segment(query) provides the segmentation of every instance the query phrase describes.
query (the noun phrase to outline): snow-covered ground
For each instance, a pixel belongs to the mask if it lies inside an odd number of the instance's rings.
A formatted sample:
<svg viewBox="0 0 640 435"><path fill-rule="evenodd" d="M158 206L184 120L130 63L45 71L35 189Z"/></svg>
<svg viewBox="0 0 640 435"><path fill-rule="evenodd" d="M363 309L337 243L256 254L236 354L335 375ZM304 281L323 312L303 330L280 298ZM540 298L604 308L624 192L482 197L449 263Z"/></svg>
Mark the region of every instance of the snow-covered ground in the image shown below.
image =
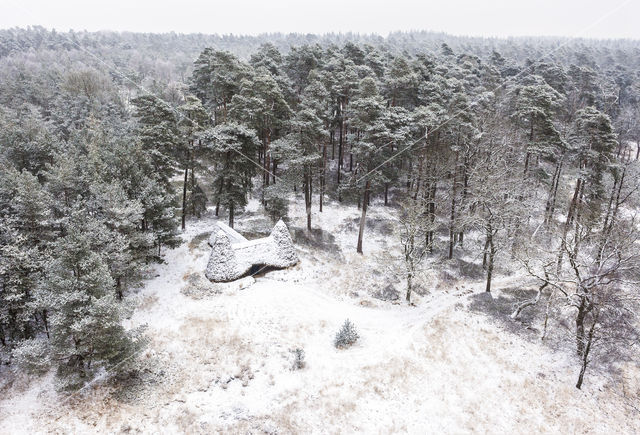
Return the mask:
<svg viewBox="0 0 640 435"><path fill-rule="evenodd" d="M375 288L386 285L393 256L397 253L397 239L390 230L395 211L374 204L368 216L373 225L366 229L364 257L355 253L359 210L330 203L321 215L314 208L313 227L321 230L305 241L303 203L293 204L291 227L302 262L294 268L257 276L254 284L242 289L230 284L196 297L186 290L191 277L203 274L208 258L207 234L215 227L213 215L188 223L184 244L166 253L166 264L159 265L141 290L130 296L137 306L130 325L147 324L150 343L140 357L138 377L102 382L70 398L54 393L52 374L35 380L20 376L0 391L7 396L0 399L0 433L179 433L354 433L426 432L557 433L632 433L640 431L640 417L627 407L604 378L592 372L581 391L574 388L577 366L570 356L509 330L476 310L468 309L473 299L484 289L482 279L439 282L438 273L432 273L433 282L422 284L429 291L416 297L414 306L372 298ZM242 233L266 233L273 225L262 217L254 200L235 226ZM333 337L347 317L355 324L361 338L353 347L341 351L333 347ZM297 348L305 349L306 368L292 371L293 352ZM516 275L496 279L494 289L517 285L520 278Z"/></svg>

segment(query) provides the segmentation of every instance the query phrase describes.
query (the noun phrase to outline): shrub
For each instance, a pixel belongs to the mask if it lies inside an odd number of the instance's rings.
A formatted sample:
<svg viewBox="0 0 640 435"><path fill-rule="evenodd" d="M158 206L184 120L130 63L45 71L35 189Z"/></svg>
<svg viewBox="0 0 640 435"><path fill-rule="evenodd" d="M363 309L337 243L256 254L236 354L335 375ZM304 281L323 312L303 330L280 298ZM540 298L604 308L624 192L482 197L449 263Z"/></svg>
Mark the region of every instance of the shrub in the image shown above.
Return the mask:
<svg viewBox="0 0 640 435"><path fill-rule="evenodd" d="M291 351L293 355L294 359L292 365L292 370L298 370L302 369L306 366L305 355L305 354L304 350L300 348L297 348Z"/></svg>
<svg viewBox="0 0 640 435"><path fill-rule="evenodd" d="M283 183L276 183L265 188L264 197L266 202L265 206L265 210L274 223L281 219L286 219L288 213L289 205L287 196L288 194L287 186Z"/></svg>
<svg viewBox="0 0 640 435"><path fill-rule="evenodd" d="M334 342L334 347L341 349L347 348L354 344L359 338L359 336L356 330L354 325L347 318L342 327L335 337Z"/></svg>
<svg viewBox="0 0 640 435"><path fill-rule="evenodd" d="M30 373L35 373L40 374L46 372L51 366L50 344L48 340L40 339L30 339L22 342L13 352L13 357L16 363Z"/></svg>

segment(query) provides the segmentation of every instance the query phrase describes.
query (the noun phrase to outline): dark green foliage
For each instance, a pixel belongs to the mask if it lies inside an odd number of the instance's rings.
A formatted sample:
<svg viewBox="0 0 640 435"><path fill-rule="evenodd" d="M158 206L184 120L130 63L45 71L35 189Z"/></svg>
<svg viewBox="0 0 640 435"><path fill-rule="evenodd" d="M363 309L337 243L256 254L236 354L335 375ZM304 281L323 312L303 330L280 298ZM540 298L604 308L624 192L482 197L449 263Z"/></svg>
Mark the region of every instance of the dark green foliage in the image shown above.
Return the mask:
<svg viewBox="0 0 640 435"><path fill-rule="evenodd" d="M240 212L247 202L247 195L252 185L252 178L256 172L256 165L253 160L259 145L258 139L253 131L242 125L230 122L215 127L204 132L201 137L204 143L208 148L216 167L212 181L213 196L212 200L227 209L229 214L229 225L233 227L235 213Z"/></svg>
<svg viewBox="0 0 640 435"><path fill-rule="evenodd" d="M47 266L47 271L43 286L43 296L50 314L51 359L56 362L57 372L64 388L76 388L92 378L95 372L101 368L109 368L130 357L137 348L138 337L135 332L125 330L121 323L126 313L125 308L118 300L114 291L115 283L109 269L114 253L124 250L114 245L114 235L104 224L94 219L78 206L72 210L65 236L56 241L53 248L53 260Z"/></svg>
<svg viewBox="0 0 640 435"><path fill-rule="evenodd" d="M356 330L355 326L347 318L341 328L336 334L334 341L334 345L336 348L343 349L350 347L357 342L360 337Z"/></svg>
<svg viewBox="0 0 640 435"><path fill-rule="evenodd" d="M274 223L281 219L287 219L288 215L289 203L288 196L291 189L287 184L281 182L266 187L264 195L265 205L265 211Z"/></svg>
<svg viewBox="0 0 640 435"><path fill-rule="evenodd" d="M615 149L618 144L612 127L610 118L605 114L592 107L588 107L577 112L574 127L574 131L570 139L573 151L580 166L585 167L581 174L584 185L582 193L585 198L585 203L588 210L587 218L592 221L599 219L603 202L606 198L604 179L605 174L614 168L615 159L614 155Z"/></svg>
<svg viewBox="0 0 640 435"><path fill-rule="evenodd" d="M39 183L36 177L27 171L19 172L13 168L0 168L0 338L4 345L11 345L23 339L33 338L38 333L38 316L43 313L38 309L36 301L39 283L43 276L45 265L49 258L49 244L53 237L53 217L51 213L51 205L52 199Z"/></svg>
<svg viewBox="0 0 640 435"><path fill-rule="evenodd" d="M300 348L295 348L297 349L292 350L293 357L294 359L292 365L292 370L300 370L306 367L305 354L304 350Z"/></svg>
<svg viewBox="0 0 640 435"><path fill-rule="evenodd" d="M181 139L178 127L178 120L172 108L165 102L152 95L144 95L132 101L136 108L136 116L138 120L138 129L137 133L143 150L149 157L153 171L169 192L171 188L169 180L175 173L176 162L181 154Z"/></svg>

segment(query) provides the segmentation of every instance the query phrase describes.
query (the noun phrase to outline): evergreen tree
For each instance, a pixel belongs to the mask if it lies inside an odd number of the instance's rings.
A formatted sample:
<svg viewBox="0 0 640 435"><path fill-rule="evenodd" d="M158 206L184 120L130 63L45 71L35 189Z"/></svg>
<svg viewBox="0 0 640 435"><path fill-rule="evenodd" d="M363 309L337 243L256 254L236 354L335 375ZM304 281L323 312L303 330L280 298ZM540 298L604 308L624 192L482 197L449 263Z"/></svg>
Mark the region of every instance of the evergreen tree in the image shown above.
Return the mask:
<svg viewBox="0 0 640 435"><path fill-rule="evenodd" d="M403 56L396 56L390 63L385 74L385 96L389 101L391 106L401 106L411 110L415 105L415 97L417 93L418 78L416 74L413 70L408 60Z"/></svg>
<svg viewBox="0 0 640 435"><path fill-rule="evenodd" d="M137 133L143 148L149 155L152 168L159 180L165 187L168 192L172 191L170 180L176 172L176 161L181 152L181 140L176 115L172 108L154 96L150 95L144 95L136 98L132 102L136 108L136 115L139 125Z"/></svg>
<svg viewBox="0 0 640 435"><path fill-rule="evenodd" d="M302 168L302 182L305 201L305 205L307 220L307 230L311 231L311 209L313 185L314 174L317 170L319 165L322 161L322 156L320 152L321 143L326 137L326 133L324 129L324 124L312 108L305 107L306 103L303 99L302 108L297 114L295 118L292 122L292 138L298 146L296 150L295 155L291 157L290 165L296 166Z"/></svg>
<svg viewBox="0 0 640 435"><path fill-rule="evenodd" d="M522 130L525 147L524 173L528 171L534 158L541 155L545 157L556 154L555 148L563 144L559 133L553 124L554 111L562 104L563 97L549 85L543 83L524 86L518 90L516 99L514 117L518 126Z"/></svg>
<svg viewBox="0 0 640 435"><path fill-rule="evenodd" d="M171 179L176 173L177 161L180 155L184 153L184 142L181 137L175 113L167 104L152 96L141 96L132 101L137 109L136 115L139 125L137 131L142 150L145 154L144 162L149 166L143 168L145 177L142 181L140 196L144 209L142 226L143 231L151 231L153 235L159 258L162 246L173 247L180 243L177 233L177 220L175 214L177 198Z"/></svg>
<svg viewBox="0 0 640 435"><path fill-rule="evenodd" d="M567 247L567 239L571 226L575 225L574 238L578 238L581 234L581 225L590 230L602 216L603 202L606 197L603 180L606 171L612 169L613 156L617 143L612 127L610 117L591 106L577 112L570 143L579 169L572 198L569 205L561 236L557 262L557 271L560 272ZM571 254L572 258L577 256L578 252L576 251Z"/></svg>
<svg viewBox="0 0 640 435"><path fill-rule="evenodd" d="M199 132L204 131L209 124L210 117L199 99L193 96L187 96L184 104L179 107L179 111L183 116L179 124L180 129L183 136L183 145L180 149L178 159L181 165L184 169L184 175L182 197L182 216L181 221L182 229L185 229L188 204L191 205L191 209L192 215L199 214L203 211L206 206L206 197L202 189L198 184L195 174L196 169L204 169L204 166L198 163L202 160L202 147L200 141L197 136ZM186 195L189 191L189 197Z"/></svg>
<svg viewBox="0 0 640 435"><path fill-rule="evenodd" d="M235 214L247 204L247 196L252 186L252 178L256 173L255 157L259 146L259 142L254 132L242 125L232 122L228 122L205 131L202 135L202 139L210 151L216 165L213 178L213 198L219 206L223 206L228 210L229 218L229 226L233 227Z"/></svg>
<svg viewBox="0 0 640 435"><path fill-rule="evenodd" d="M267 187L270 183L270 178L275 176L277 169L271 159L270 143L278 138L291 114L291 110L279 85L267 69L260 67L255 72L252 78L243 81L238 94L233 97L231 113L235 120L255 129L262 143L262 148L261 152L263 165L263 185Z"/></svg>
<svg viewBox="0 0 640 435"><path fill-rule="evenodd" d="M352 186L362 191L362 213L360 221L357 248L357 253L363 253L363 239L367 209L369 205L371 190L377 186L384 185L387 181L383 173L378 170L386 164L386 160L390 157L394 139L384 119L385 111L385 106L374 79L369 77L361 80L358 89L357 96L352 103L353 121L353 126L359 129L358 138L353 148L353 153L356 163L356 170L352 178Z"/></svg>
<svg viewBox="0 0 640 435"><path fill-rule="evenodd" d="M242 80L248 76L250 68L231 53L224 51L218 51L208 48L203 51L195 62L192 83L192 89L195 95L203 102L205 106L214 116L215 123L226 122L228 118L228 107L234 95L239 92Z"/></svg>
<svg viewBox="0 0 640 435"><path fill-rule="evenodd" d="M21 340L32 338L42 329L47 329L47 313L36 308L36 292L42 278L45 265L49 258L49 244L54 237L52 216L50 212L51 198L39 183L36 177L27 171L19 172L12 168L0 168L0 264L0 340L3 345L13 345Z"/></svg>
<svg viewBox="0 0 640 435"><path fill-rule="evenodd" d="M0 161L4 160L19 171L26 170L35 175L39 175L45 167L53 161L53 155L57 152L60 145L56 137L49 132L40 116L33 107L25 106L15 112L0 112Z"/></svg>
<svg viewBox="0 0 640 435"><path fill-rule="evenodd" d="M76 388L88 381L102 368L108 369L124 361L134 353L141 342L136 331L126 331L122 325L125 309L117 300L113 291L114 285L104 253L113 241L112 235L108 229L77 206L72 212L65 236L58 239L53 246L53 260L47 267L46 278L43 284L47 304L51 313L51 344L52 360L56 363L61 388Z"/></svg>

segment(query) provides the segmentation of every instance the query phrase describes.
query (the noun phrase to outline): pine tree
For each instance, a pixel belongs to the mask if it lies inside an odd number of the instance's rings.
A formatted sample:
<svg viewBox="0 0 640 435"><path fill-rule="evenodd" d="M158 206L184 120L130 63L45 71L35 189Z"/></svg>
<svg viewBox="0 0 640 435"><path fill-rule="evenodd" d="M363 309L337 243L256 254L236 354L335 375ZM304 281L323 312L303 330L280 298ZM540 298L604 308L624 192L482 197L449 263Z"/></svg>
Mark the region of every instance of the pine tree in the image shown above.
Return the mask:
<svg viewBox="0 0 640 435"><path fill-rule="evenodd" d="M136 115L139 123L137 133L145 156L143 161L148 163L149 167L143 167L145 176L140 187L140 199L144 207L143 222L143 231L151 231L154 235L158 258L160 257L162 246L174 247L181 242L177 234L177 222L175 211L177 200L174 188L170 180L175 175L178 159L183 150L184 141L182 141L175 112L165 103L152 96L141 96L132 101L137 109Z"/></svg>
<svg viewBox="0 0 640 435"><path fill-rule="evenodd" d="M136 106L136 116L138 120L138 136L144 150L148 153L153 170L159 180L165 187L168 192L172 191L170 180L176 172L176 163L181 151L181 140L176 113L166 103L151 95L143 95L131 101Z"/></svg>
<svg viewBox="0 0 640 435"><path fill-rule="evenodd" d="M179 125L183 137L182 139L183 143L178 156L178 160L180 164L184 169L184 173L182 197L182 214L181 221L182 229L185 230L188 200L190 202L192 214L200 213L206 205L206 197L203 191L197 183L195 173L195 169L203 169L203 166L198 164L202 159L202 147L197 135L208 127L209 123L210 117L199 99L193 96L187 96L184 104L179 107L179 110L182 115ZM190 192L189 198L186 194ZM189 179L189 173L192 175Z"/></svg>
<svg viewBox="0 0 640 435"><path fill-rule="evenodd" d="M401 106L411 110L415 105L415 98L417 94L418 78L407 59L403 56L397 56L391 61L385 74L385 96L390 102L390 106Z"/></svg>
<svg viewBox="0 0 640 435"><path fill-rule="evenodd" d="M385 106L374 79L368 77L360 81L357 96L351 104L353 115L352 125L358 129L358 137L353 148L353 153L356 163L356 170L352 178L352 184L354 188L359 189L362 193L362 213L360 221L357 248L358 253L363 253L363 240L366 216L372 189L380 185L384 185L386 181L383 173L378 170L386 164L386 160L390 157L394 139L384 119L385 111Z"/></svg>
<svg viewBox="0 0 640 435"><path fill-rule="evenodd" d="M308 84L309 73L319 67L322 61L323 54L320 46L303 45L291 47L291 49L286 55L284 59L284 68L288 77L291 80L294 91L297 95L301 95L302 91Z"/></svg>
<svg viewBox="0 0 640 435"><path fill-rule="evenodd" d="M279 50L271 43L264 43L259 47L257 51L250 56L250 64L254 69L265 68L273 77L280 75L283 64L283 57Z"/></svg>
<svg viewBox="0 0 640 435"><path fill-rule="evenodd" d="M340 191L340 186L342 178L345 154L347 146L347 135L349 128L349 121L350 101L353 95L358 88L359 80L355 64L351 60L347 59L339 52L327 53L329 60L324 66L322 77L326 88L330 94L330 99L333 103L332 111L333 115L332 123L338 130L337 134L338 146L337 156L338 162L336 175L337 175L336 183L338 186L338 199L341 200ZM350 170L354 169L352 164Z"/></svg>
<svg viewBox="0 0 640 435"><path fill-rule="evenodd" d="M52 216L50 212L51 198L39 183L36 177L27 171L19 172L14 169L0 167L0 264L0 340L3 345L15 344L21 340L32 338L43 329L47 329L47 313L36 308L36 293L44 271L44 267L49 257L49 244L54 237Z"/></svg>
<svg viewBox="0 0 640 435"><path fill-rule="evenodd" d="M288 215L289 205L288 197L291 189L288 182L279 182L266 187L264 193L265 205L264 203L265 210L273 223L275 223L282 219L286 219Z"/></svg>
<svg viewBox="0 0 640 435"><path fill-rule="evenodd" d="M38 326L35 321L36 313L34 309L35 293L43 272L43 258L36 247L32 245L14 229L14 222L7 218L0 218L0 291L0 344L11 347L23 340L34 337L38 331Z"/></svg>
<svg viewBox="0 0 640 435"><path fill-rule="evenodd" d="M538 156L546 157L557 154L556 148L563 144L559 133L553 124L552 120L555 112L563 101L563 97L550 86L545 83L524 86L517 91L514 116L517 125L521 130L525 147L525 153L524 170L525 174L529 171L532 161ZM529 81L536 78L529 77Z"/></svg>
<svg viewBox="0 0 640 435"><path fill-rule="evenodd" d="M26 170L35 175L40 174L48 164L52 163L54 154L59 150L60 144L56 137L47 129L44 121L33 107L25 106L20 111L4 113L0 110L0 153L0 161L4 160L19 171Z"/></svg>
<svg viewBox="0 0 640 435"><path fill-rule="evenodd" d="M311 232L311 211L313 187L313 183L317 173L324 174L323 170L326 159L326 143L328 136L325 129L326 121L322 118L326 116L325 105L327 93L321 83L314 81L304 90L299 109L291 123L291 132L287 139L292 143L290 154L287 159L288 166L301 175L307 220L306 224L307 230ZM295 180L296 185L299 180Z"/></svg>
<svg viewBox="0 0 640 435"><path fill-rule="evenodd" d="M109 369L131 357L141 342L136 331L126 331L122 325L122 320L125 313L124 308L117 300L113 291L114 285L104 253L113 239L109 230L78 207L74 207L65 235L55 242L53 260L48 266L44 285L46 302L51 313L51 360L55 362L61 388L76 388L88 381L102 368Z"/></svg>
<svg viewBox="0 0 640 435"><path fill-rule="evenodd" d="M575 238L580 233L579 229L581 225L591 228L601 218L603 210L603 202L606 197L603 180L606 171L611 169L617 142L616 137L613 131L610 118L605 114L592 107L588 107L577 112L572 135L570 141L573 153L580 171L577 178L572 198L568 208L567 215L563 228L557 262L557 270L560 271L567 246L567 238L571 226L575 225ZM573 256L578 254L574 251Z"/></svg>
<svg viewBox="0 0 640 435"><path fill-rule="evenodd" d="M227 209L229 214L229 226L233 227L235 215L247 204L247 196L252 186L252 178L256 172L255 158L259 147L259 142L254 132L245 126L233 122L229 122L217 126L206 131L202 135L202 139L209 150L216 165L213 178L213 200Z"/></svg>
<svg viewBox="0 0 640 435"><path fill-rule="evenodd" d="M144 232L140 231L139 224L143 217L143 204L135 199L129 199L119 181L114 181L109 184L96 182L91 189L92 195L85 207L91 214L95 218L109 230L111 241L105 248L102 253L114 282L115 290L114 294L121 300L129 284L136 283L140 277L150 256L150 252L153 246L153 240ZM171 244L166 240L162 240L162 244Z"/></svg>
<svg viewBox="0 0 640 435"><path fill-rule="evenodd" d="M194 68L192 90L214 116L215 124L228 121L228 107L232 99L239 91L242 80L248 76L250 70L248 66L240 61L236 56L229 52L223 51L217 51L207 48L200 55L196 61Z"/></svg>
<svg viewBox="0 0 640 435"><path fill-rule="evenodd" d="M262 148L261 152L263 164L263 186L269 186L271 177L276 174L276 167L272 167L270 145L272 141L278 138L281 130L285 125L286 120L291 116L291 110L279 85L266 68L260 67L255 72L252 78L242 81L239 93L233 96L231 114L235 120L255 129L262 143Z"/></svg>

